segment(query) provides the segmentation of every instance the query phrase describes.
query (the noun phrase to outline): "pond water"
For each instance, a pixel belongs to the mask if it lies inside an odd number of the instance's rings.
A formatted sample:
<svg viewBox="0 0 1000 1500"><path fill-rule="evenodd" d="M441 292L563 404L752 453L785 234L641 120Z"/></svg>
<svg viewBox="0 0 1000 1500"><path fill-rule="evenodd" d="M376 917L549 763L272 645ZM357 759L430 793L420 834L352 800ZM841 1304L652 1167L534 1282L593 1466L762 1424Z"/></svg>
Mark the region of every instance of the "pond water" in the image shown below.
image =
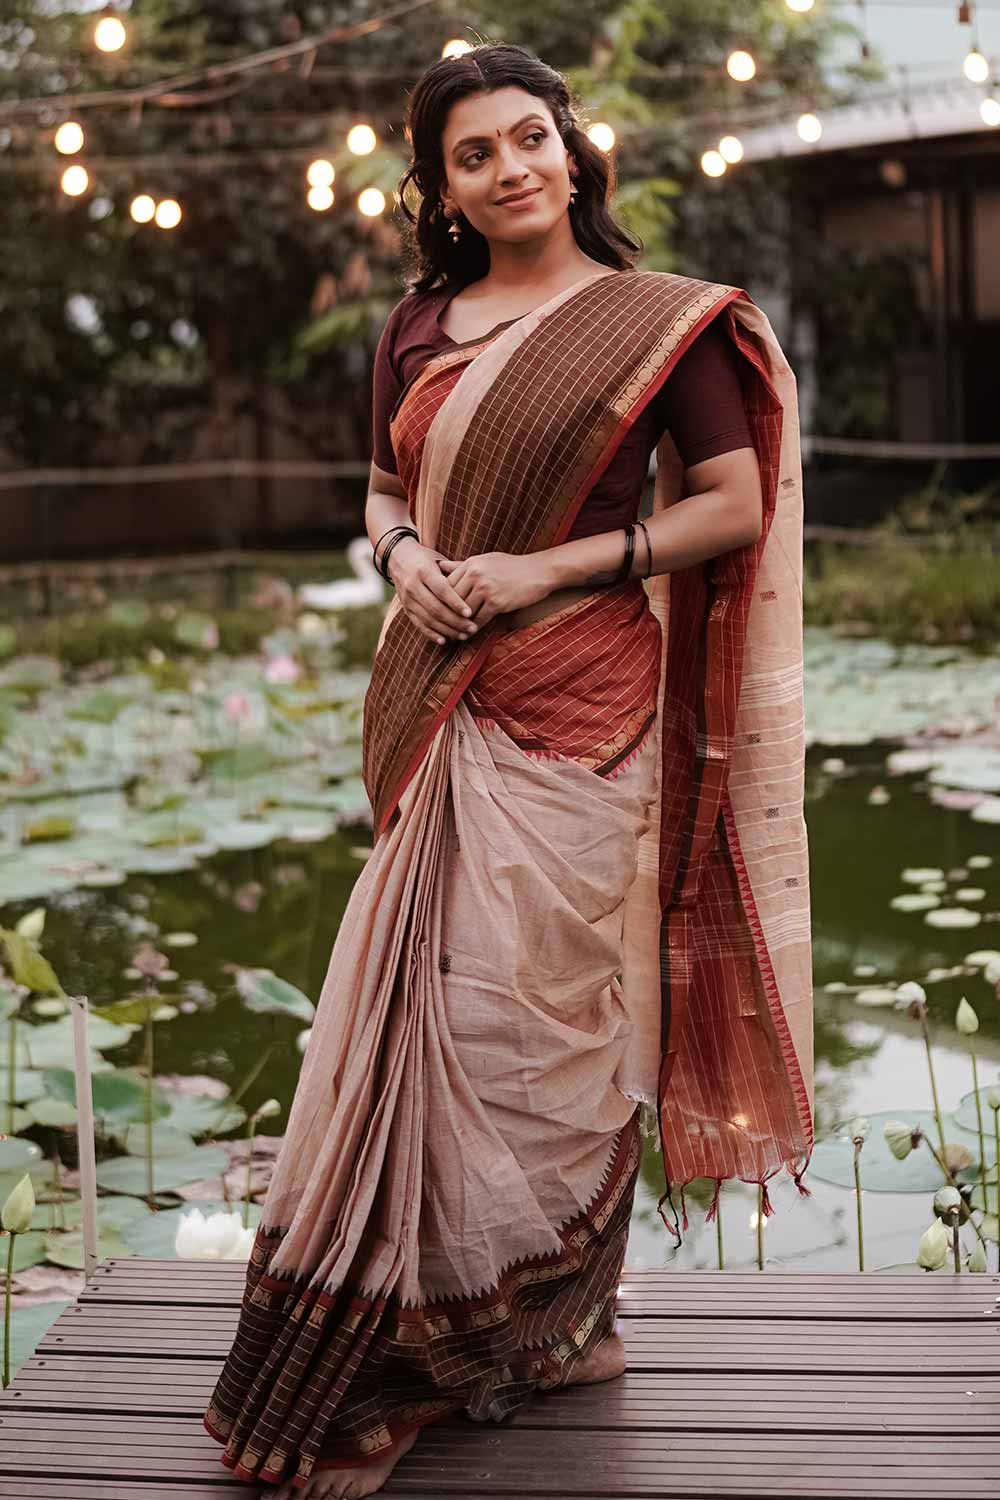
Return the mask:
<svg viewBox="0 0 1000 1500"><path fill-rule="evenodd" d="M845 641L813 629L807 633L807 801L815 968L816 1137L819 1142L857 1114L873 1117L872 1150L885 1113L913 1121L933 1103L920 1025L885 992L907 979L925 985L941 1109L962 1112L945 1135L975 1147L968 1095L972 1087L968 1039L954 1027L956 1006L964 994L980 1017L976 1045L981 1090L1000 1079L1000 1009L981 954L1000 948L1000 764L996 660L953 649L914 648L900 655L876 640ZM287 822L255 846L217 849L193 831L185 843L147 846L165 855L187 853L186 868L120 869L115 884L78 885L0 905L0 923L8 927L38 904L47 908L43 948L68 990L102 1005L136 991L126 974L136 941L190 933L185 942L164 947L178 978L163 986L179 1013L156 1027L156 1074L208 1075L236 1089L272 1043L269 1058L240 1101L251 1110L273 1095L288 1109L300 1065L302 1021L248 1010L236 990L231 965L269 969L313 999L319 994L342 913L371 844L371 831L348 798L335 831ZM765 1264L776 1268L856 1270L855 1195L835 1178L844 1163L818 1154L806 1178L813 1196L802 1198L784 1171L768 1183L775 1211L763 1224ZM679 1252L655 1209L661 1185L659 1158L647 1140L627 1259L629 1265L715 1268L718 1227L702 1224L711 1185L687 1192L690 1225ZM932 1217L931 1190L863 1192L867 1270L911 1261ZM720 1199L725 1265L731 1269L756 1265L756 1187L727 1182ZM141 1029L105 1056L117 1066L142 1062L143 1035ZM968 911L967 926L934 925L934 911ZM51 806L89 795L66 786L65 766ZM897 1162L879 1177L880 1185L914 1183ZM906 910L890 904L902 894L928 897L926 909ZM52 1132L37 1125L21 1132L46 1147ZM0 861L0 899L9 894L12 869ZM260 665L229 666L229 685ZM280 1133L283 1115L260 1126ZM13 856L15 822L5 828ZM106 786L90 795L125 795ZM22 712L42 712L38 698Z"/></svg>

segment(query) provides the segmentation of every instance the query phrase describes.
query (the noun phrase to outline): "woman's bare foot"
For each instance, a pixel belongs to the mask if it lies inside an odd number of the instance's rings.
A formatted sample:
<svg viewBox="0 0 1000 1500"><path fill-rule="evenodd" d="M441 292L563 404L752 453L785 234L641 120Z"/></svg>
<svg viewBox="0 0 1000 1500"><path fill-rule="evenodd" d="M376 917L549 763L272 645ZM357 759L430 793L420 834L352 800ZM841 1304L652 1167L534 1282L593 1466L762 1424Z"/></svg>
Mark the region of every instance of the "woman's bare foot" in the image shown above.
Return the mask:
<svg viewBox="0 0 1000 1500"><path fill-rule="evenodd" d="M331 1500L359 1500L380 1490L399 1461L414 1444L421 1432L419 1427L402 1439L395 1451L378 1464L355 1468L333 1468L316 1470L305 1488L295 1488L289 1480L277 1488L264 1490L264 1500L319 1500L319 1496Z"/></svg>
<svg viewBox="0 0 1000 1500"><path fill-rule="evenodd" d="M625 1347L619 1335L614 1332L596 1346L584 1359L573 1366L562 1385L597 1383L616 1378L625 1372L627 1364Z"/></svg>

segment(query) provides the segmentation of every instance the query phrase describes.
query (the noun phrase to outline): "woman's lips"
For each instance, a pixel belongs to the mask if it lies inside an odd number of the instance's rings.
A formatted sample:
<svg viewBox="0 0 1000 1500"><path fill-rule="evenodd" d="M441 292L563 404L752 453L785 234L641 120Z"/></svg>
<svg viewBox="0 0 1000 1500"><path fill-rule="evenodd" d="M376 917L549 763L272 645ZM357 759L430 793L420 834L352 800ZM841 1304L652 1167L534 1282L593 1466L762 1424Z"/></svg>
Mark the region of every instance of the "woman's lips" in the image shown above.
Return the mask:
<svg viewBox="0 0 1000 1500"><path fill-rule="evenodd" d="M527 194L505 202L501 202L498 206L506 207L511 209L518 208L522 208L533 202L541 190L537 189L531 191Z"/></svg>

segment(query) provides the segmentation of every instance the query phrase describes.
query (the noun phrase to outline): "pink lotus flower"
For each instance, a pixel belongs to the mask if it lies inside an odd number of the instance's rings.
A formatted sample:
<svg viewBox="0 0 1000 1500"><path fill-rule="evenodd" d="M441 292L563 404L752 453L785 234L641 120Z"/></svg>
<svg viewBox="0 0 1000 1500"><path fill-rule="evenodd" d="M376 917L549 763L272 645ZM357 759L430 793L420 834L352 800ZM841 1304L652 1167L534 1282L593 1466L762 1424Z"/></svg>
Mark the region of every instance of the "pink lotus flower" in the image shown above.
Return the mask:
<svg viewBox="0 0 1000 1500"><path fill-rule="evenodd" d="M250 714L252 707L250 700L245 691L235 690L226 695L223 701L223 712L231 719L236 722L244 721Z"/></svg>
<svg viewBox="0 0 1000 1500"><path fill-rule="evenodd" d="M282 653L271 658L266 666L264 674L266 680L273 684L286 684L295 682L300 677L300 668L297 662L290 656Z"/></svg>

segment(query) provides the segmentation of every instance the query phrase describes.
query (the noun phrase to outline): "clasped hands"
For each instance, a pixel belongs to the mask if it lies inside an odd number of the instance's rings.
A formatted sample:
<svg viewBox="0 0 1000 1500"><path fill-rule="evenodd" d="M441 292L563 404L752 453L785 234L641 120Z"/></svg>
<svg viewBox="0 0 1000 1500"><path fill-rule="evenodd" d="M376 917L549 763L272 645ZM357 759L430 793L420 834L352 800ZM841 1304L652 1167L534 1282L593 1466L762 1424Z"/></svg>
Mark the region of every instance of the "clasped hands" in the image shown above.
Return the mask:
<svg viewBox="0 0 1000 1500"><path fill-rule="evenodd" d="M514 554L491 552L456 561L410 537L406 537L394 547L387 566L403 610L425 636L436 643L474 638L487 623L499 616L536 602L551 593L554 586L541 554Z"/></svg>

